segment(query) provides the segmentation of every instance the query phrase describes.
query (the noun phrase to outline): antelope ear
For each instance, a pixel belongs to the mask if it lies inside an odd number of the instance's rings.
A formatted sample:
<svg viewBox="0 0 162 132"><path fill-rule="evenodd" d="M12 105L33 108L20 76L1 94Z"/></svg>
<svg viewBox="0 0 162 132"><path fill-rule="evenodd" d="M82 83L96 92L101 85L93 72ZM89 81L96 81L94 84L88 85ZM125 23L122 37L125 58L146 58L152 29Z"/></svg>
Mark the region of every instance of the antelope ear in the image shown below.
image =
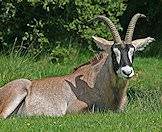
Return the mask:
<svg viewBox="0 0 162 132"><path fill-rule="evenodd" d="M134 46L136 51L140 51L144 50L146 46L150 44L151 42L155 41L155 39L150 37L146 37L148 38L139 39L132 41L132 45Z"/></svg>
<svg viewBox="0 0 162 132"><path fill-rule="evenodd" d="M111 48L111 47L114 43L114 41L108 41L102 38L93 36L92 37L97 46L101 49L105 51L106 51Z"/></svg>

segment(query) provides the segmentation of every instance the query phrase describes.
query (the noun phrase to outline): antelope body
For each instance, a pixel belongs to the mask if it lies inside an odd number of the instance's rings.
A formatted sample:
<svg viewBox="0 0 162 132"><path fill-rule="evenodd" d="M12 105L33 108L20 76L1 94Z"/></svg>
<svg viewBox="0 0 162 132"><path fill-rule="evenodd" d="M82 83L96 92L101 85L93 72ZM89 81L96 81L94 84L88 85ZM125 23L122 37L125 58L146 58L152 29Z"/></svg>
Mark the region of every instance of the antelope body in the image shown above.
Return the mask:
<svg viewBox="0 0 162 132"><path fill-rule="evenodd" d="M127 89L128 79L134 75L134 71L132 65L134 52L141 49L154 40L154 39L149 37L132 41L133 32L135 27L136 20L140 17L146 17L141 14L135 14L129 24L126 36L124 41L122 41L118 32L111 20L103 16L99 16L95 19L98 19L104 21L111 31L113 36L114 41L108 41L102 38L98 37L93 37L96 44L104 51L100 53L99 57L84 65L79 67L72 73L68 75L59 77L53 77L31 81L26 79L20 79L10 82L4 86L0 90L0 116L5 118L13 114L26 115L56 115L58 116L70 113L76 113L86 111L91 108L98 109L124 110L127 100L127 94L126 96Z"/></svg>

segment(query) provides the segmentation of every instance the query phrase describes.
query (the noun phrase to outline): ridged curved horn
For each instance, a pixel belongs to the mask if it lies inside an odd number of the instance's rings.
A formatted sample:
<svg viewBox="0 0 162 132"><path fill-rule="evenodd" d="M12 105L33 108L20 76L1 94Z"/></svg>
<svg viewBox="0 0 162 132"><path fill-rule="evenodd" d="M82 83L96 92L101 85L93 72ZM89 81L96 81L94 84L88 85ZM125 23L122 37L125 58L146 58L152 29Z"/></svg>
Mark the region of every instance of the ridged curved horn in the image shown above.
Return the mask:
<svg viewBox="0 0 162 132"><path fill-rule="evenodd" d="M138 13L134 15L131 20L128 26L127 33L126 31L125 42L127 44L131 44L134 31L136 23L139 17L140 18L144 17L142 18L147 17L143 14Z"/></svg>
<svg viewBox="0 0 162 132"><path fill-rule="evenodd" d="M112 32L113 38L115 43L122 44L121 38L118 31L112 21L108 18L102 15L100 15L96 17L98 19L104 21L106 25L110 28L111 34Z"/></svg>

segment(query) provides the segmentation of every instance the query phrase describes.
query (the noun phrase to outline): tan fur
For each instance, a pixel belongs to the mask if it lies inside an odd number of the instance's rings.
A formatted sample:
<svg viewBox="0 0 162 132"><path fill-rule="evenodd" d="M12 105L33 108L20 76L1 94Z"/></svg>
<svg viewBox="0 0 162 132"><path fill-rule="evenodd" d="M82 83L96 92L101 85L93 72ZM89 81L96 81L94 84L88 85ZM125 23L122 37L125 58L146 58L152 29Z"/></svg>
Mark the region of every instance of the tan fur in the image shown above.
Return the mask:
<svg viewBox="0 0 162 132"><path fill-rule="evenodd" d="M17 114L30 115L63 115L67 113L76 113L86 111L93 106L97 109L97 108L104 109L110 109L114 110L118 109L124 109L126 97L126 87L127 81L119 79L114 73L111 63L111 56L104 52L99 56L102 57L98 60L94 60L90 63L80 67L72 73L72 74L60 77L54 77L36 80L31 81L23 79L13 81L4 86L0 91L0 114L3 118L8 116L17 109ZM13 101L17 99L15 98L19 98L17 102ZM17 108L19 104L22 105Z"/></svg>

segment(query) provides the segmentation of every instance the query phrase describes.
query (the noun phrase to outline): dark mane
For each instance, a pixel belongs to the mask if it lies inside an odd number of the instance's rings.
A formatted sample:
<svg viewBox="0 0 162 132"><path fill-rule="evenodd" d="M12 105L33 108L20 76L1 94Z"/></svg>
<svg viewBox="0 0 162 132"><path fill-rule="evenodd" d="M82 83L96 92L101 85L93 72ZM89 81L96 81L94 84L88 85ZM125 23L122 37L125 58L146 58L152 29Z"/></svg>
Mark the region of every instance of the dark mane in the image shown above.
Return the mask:
<svg viewBox="0 0 162 132"><path fill-rule="evenodd" d="M78 66L79 67L74 68L73 72L74 72L80 68L80 67L91 64L92 66L98 63L102 60L103 56L103 54L101 53L97 54L96 54L94 58L91 60L85 63Z"/></svg>

